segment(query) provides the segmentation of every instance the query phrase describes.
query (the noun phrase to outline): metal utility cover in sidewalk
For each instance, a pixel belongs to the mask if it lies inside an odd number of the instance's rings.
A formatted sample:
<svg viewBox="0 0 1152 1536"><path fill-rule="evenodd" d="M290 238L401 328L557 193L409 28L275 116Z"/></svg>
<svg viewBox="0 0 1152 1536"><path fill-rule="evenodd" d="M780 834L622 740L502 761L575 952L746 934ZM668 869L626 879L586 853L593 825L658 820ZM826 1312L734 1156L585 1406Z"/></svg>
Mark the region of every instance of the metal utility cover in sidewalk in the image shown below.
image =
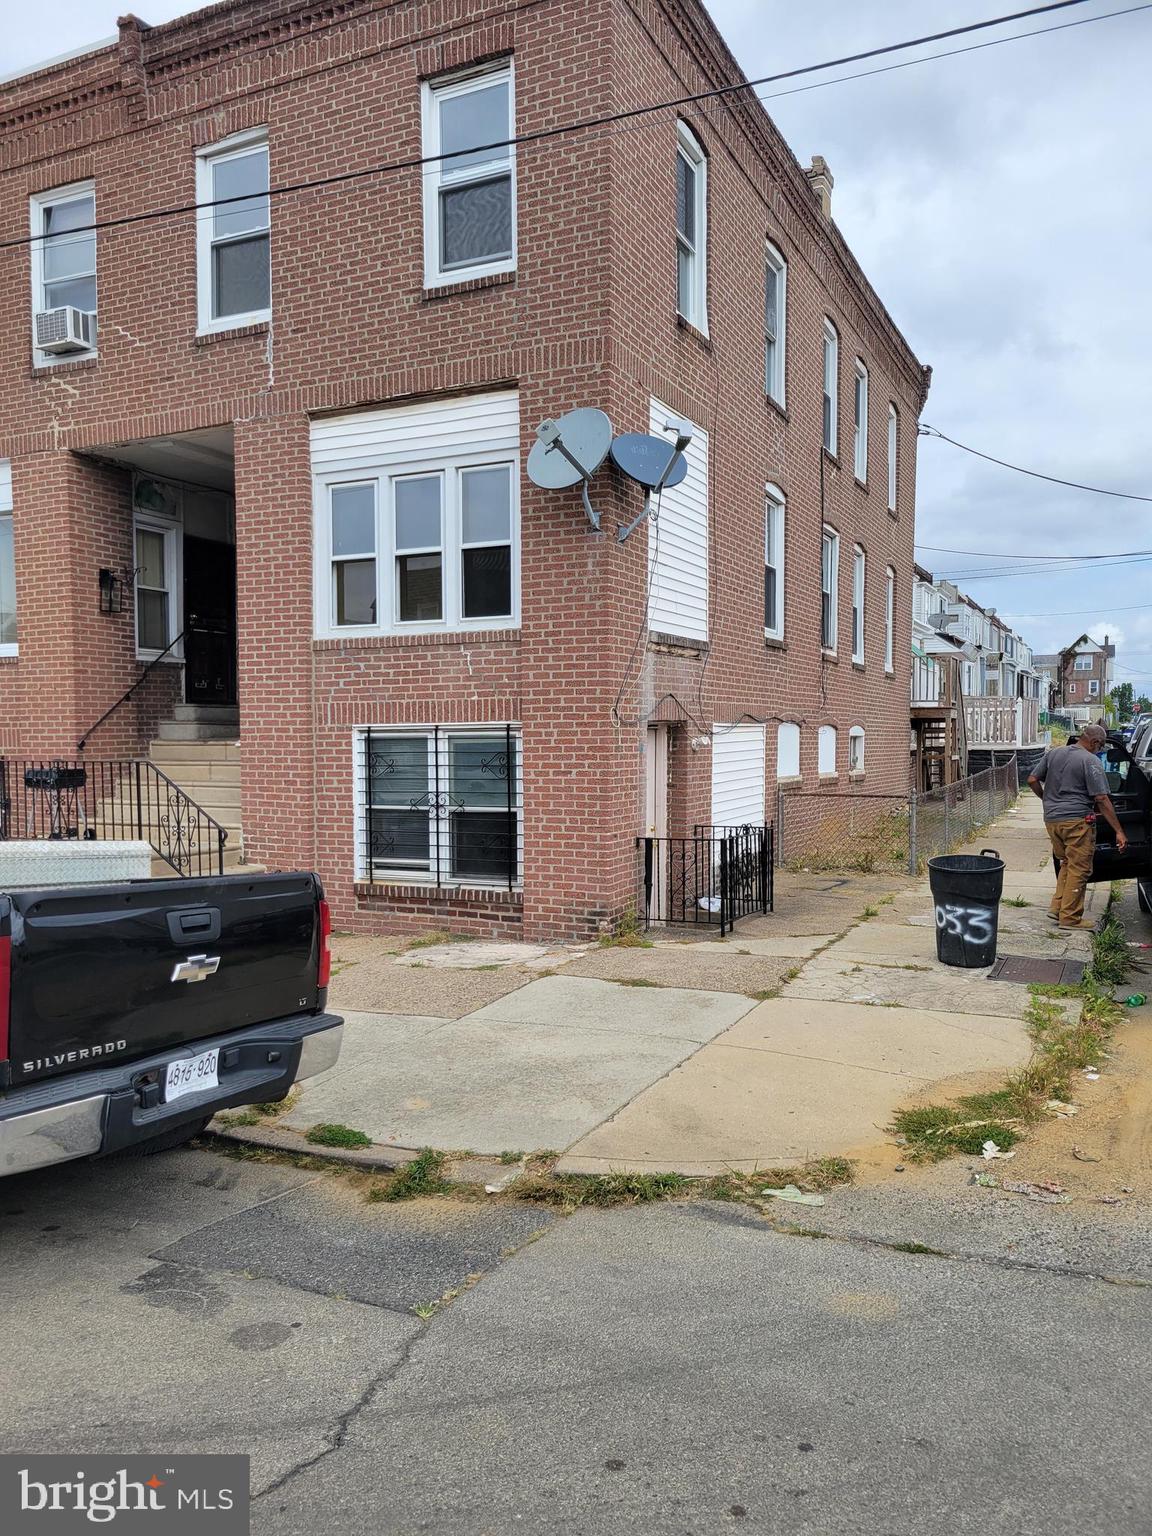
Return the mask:
<svg viewBox="0 0 1152 1536"><path fill-rule="evenodd" d="M1009 955L997 958L989 973L988 979L1008 982L1048 984L1053 985L1076 985L1082 980L1087 964L1079 960L1048 959Z"/></svg>

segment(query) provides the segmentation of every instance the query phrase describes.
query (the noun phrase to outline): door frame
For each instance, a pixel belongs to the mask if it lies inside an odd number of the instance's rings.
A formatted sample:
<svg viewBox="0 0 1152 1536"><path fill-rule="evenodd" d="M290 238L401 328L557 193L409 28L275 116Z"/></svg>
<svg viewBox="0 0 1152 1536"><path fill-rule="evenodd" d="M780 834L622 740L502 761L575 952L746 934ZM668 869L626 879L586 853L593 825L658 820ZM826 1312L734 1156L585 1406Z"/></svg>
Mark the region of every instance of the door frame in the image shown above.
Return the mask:
<svg viewBox="0 0 1152 1536"><path fill-rule="evenodd" d="M652 889L648 913L649 921L664 921L667 915L668 885L668 775L670 728L669 724L657 723L647 725L644 750L645 767L644 836L657 839L651 866Z"/></svg>

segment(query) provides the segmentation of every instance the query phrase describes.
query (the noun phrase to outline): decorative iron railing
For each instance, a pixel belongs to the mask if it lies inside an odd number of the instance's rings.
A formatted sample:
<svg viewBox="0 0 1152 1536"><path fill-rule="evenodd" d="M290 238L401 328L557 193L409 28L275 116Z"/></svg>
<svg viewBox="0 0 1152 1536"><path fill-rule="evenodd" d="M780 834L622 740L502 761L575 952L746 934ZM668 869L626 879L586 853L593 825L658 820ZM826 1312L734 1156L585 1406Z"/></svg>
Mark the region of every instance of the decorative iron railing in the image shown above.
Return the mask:
<svg viewBox="0 0 1152 1536"><path fill-rule="evenodd" d="M223 874L226 830L149 760L40 759L31 760L0 757L0 840L130 840L147 842L157 856L183 877Z"/></svg>
<svg viewBox="0 0 1152 1536"><path fill-rule="evenodd" d="M692 836L636 838L641 857L642 914L646 928L658 923L718 926L723 937L741 916L772 911L774 893L772 825L719 826L697 825Z"/></svg>

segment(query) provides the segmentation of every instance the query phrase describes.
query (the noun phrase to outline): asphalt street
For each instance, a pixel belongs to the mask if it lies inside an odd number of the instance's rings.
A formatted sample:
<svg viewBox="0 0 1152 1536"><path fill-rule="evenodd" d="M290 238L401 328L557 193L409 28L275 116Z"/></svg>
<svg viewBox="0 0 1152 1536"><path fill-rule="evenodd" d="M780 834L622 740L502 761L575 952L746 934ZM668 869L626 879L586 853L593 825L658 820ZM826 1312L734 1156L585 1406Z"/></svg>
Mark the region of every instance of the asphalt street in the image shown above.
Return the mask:
<svg viewBox="0 0 1152 1536"><path fill-rule="evenodd" d="M1146 1470L1151 1418L1152 1293L1135 1244L1095 1258L1083 1229L1072 1254L977 1232L971 1212L952 1220L950 1258L905 1251L912 1217L873 1193L823 1239L775 1231L742 1206L679 1204L558 1216L534 1206L445 1200L373 1205L341 1178L193 1149L148 1159L73 1166L4 1182L0 1190L0 1304L4 1321L0 1446L4 1451L244 1451L253 1457L253 1532L489 1536L507 1533L708 1533L735 1529L885 1536L974 1531L984 1536L1144 1536L1152 1522Z"/></svg>

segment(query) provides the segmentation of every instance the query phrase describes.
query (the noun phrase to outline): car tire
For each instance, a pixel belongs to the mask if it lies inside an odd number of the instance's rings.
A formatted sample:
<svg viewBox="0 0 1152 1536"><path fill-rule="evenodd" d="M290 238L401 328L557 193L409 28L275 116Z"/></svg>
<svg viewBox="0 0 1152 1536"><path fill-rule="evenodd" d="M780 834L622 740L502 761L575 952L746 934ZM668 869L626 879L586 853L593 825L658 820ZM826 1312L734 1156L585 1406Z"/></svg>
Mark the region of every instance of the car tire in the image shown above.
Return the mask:
<svg viewBox="0 0 1152 1536"><path fill-rule="evenodd" d="M1137 880L1137 897L1140 910L1147 914L1152 914L1152 896L1149 892L1148 886L1144 880Z"/></svg>
<svg viewBox="0 0 1152 1536"><path fill-rule="evenodd" d="M152 1155L174 1149L186 1144L204 1131L211 1119L212 1115L206 1115L184 1123L124 1149L112 1155L122 1157L140 1157Z"/></svg>

